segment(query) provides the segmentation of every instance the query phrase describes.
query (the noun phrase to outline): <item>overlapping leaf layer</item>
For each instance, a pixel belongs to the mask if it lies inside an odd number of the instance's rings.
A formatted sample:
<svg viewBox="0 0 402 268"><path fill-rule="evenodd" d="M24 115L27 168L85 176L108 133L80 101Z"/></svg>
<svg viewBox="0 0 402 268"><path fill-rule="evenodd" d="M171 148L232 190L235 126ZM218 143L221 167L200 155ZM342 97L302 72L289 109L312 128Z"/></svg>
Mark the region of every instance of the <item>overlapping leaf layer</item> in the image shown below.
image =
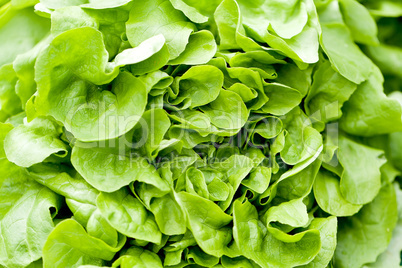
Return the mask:
<svg viewBox="0 0 402 268"><path fill-rule="evenodd" d="M399 267L402 235L402 192L400 188L402 167L402 4L399 0L58 0L0 0L0 267L83 267L167 267L322 268Z"/></svg>

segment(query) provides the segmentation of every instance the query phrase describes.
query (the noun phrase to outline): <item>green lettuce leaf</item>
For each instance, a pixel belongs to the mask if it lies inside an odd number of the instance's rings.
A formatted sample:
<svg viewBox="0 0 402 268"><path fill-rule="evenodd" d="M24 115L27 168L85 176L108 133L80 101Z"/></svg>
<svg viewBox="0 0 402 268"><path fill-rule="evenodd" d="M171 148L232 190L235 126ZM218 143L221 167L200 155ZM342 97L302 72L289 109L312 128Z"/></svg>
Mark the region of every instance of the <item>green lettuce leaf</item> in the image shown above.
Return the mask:
<svg viewBox="0 0 402 268"><path fill-rule="evenodd" d="M332 257L336 248L337 243L337 239L336 235L337 231L337 221L336 217L330 217L328 218L315 218L312 222L310 226L311 229L316 229L320 231L321 245L321 249L314 259L307 265L299 266L305 268L310 268L327 267L332 259Z"/></svg>
<svg viewBox="0 0 402 268"><path fill-rule="evenodd" d="M12 162L23 167L29 167L43 161L51 155L54 154L60 157L65 157L68 153L68 146L58 138L61 134L61 127L55 122L47 118L38 117L26 124L18 126L9 132L4 141L4 149L8 159Z"/></svg>
<svg viewBox="0 0 402 268"><path fill-rule="evenodd" d="M375 261L378 255L385 251L390 240L397 220L396 202L395 191L392 185L388 184L382 188L379 194L373 202L363 207L361 211L353 217L345 218L339 222L338 237L338 244L335 253L335 263L340 267L362 267L362 265Z"/></svg>
<svg viewBox="0 0 402 268"><path fill-rule="evenodd" d="M386 161L380 157L383 153L383 151L365 146L354 141L342 135L339 138L339 144L338 159L343 168L340 185L340 191L347 201L354 204L366 204L374 199L381 187L381 177L380 168Z"/></svg>
<svg viewBox="0 0 402 268"><path fill-rule="evenodd" d="M0 122L3 122L10 117L22 111L21 103L16 93L15 88L17 81L17 77L13 68L12 64L6 64L0 67L0 102L1 106L0 111Z"/></svg>
<svg viewBox="0 0 402 268"><path fill-rule="evenodd" d="M97 206L103 216L109 223L112 226L121 233L126 235L129 237L152 242L155 243L160 243L161 239L161 234L156 224L153 215L149 214L141 202L134 197L130 195L128 191L124 189L118 191L113 193L101 193L97 199Z"/></svg>
<svg viewBox="0 0 402 268"><path fill-rule="evenodd" d="M21 182L24 189L24 194L18 199L14 199L13 191L7 191L7 195L1 197L11 201L8 196L9 194L15 201L9 208L9 209L3 216L0 222L0 263L5 266L20 267L24 267L34 261L38 260L42 255L42 249L49 235L54 228L54 224L52 219L57 212L61 205L61 200L59 196L45 187L32 182L28 184ZM13 173L8 176L18 176L18 173ZM7 180L1 185L6 187Z"/></svg>
<svg viewBox="0 0 402 268"><path fill-rule="evenodd" d="M147 268L147 267L151 268L155 267L156 268L163 268L160 258L153 252L137 247L130 247L125 253L125 254L120 257L113 263L112 267L122 267L143 268Z"/></svg>
<svg viewBox="0 0 402 268"><path fill-rule="evenodd" d="M379 42L377 38L377 26L374 19L366 8L357 1L353 0L339 0L340 7L345 23L351 31L353 38L356 42L369 45L377 45Z"/></svg>
<svg viewBox="0 0 402 268"><path fill-rule="evenodd" d="M1 40L5 40L12 39L12 42L2 42L0 45L0 66L11 62L15 59L17 55L28 51L44 38L49 31L50 27L50 21L35 14L32 6L21 10L17 10L10 7L6 15L1 17L0 28L0 36Z"/></svg>
<svg viewBox="0 0 402 268"><path fill-rule="evenodd" d="M342 194L340 188L340 184L339 180L336 175L327 171L321 170L318 174L316 180L314 184L314 194L317 202L321 209L332 215L340 217L349 216L356 214L362 207L362 205L358 205L348 202Z"/></svg>
<svg viewBox="0 0 402 268"><path fill-rule="evenodd" d="M210 201L199 196L184 192L180 192L175 195L179 203L182 207L187 217L187 226L193 232L194 237L201 249L212 256L220 257L225 253L226 245L230 242L232 230L227 225L232 221L232 217L224 213L219 206ZM197 209L201 206L206 209L201 210Z"/></svg>
<svg viewBox="0 0 402 268"><path fill-rule="evenodd" d="M284 242L277 239L269 232L267 232L266 228L259 219L256 208L248 202L242 203L235 201L234 206L234 238L237 245L244 256L252 260L262 267L280 266L287 267L292 267L306 264L313 260L320 250L321 246L320 239L320 233L316 230L311 230L301 233L291 242Z"/></svg>
<svg viewBox="0 0 402 268"><path fill-rule="evenodd" d="M134 2L131 10L129 19L126 24L127 30L127 37L132 47L135 47L144 41L155 35L162 34L166 38L168 50L170 55L170 59L176 59L186 48L186 46L189 42L190 35L194 30L194 26L180 11L176 10L168 0L160 0L156 1L148 1Z"/></svg>
<svg viewBox="0 0 402 268"><path fill-rule="evenodd" d="M328 57L334 69L347 79L354 83L359 84L367 79L371 72L370 66L372 66L372 62L365 56L354 42L348 27L344 24L340 10L338 1L331 1L326 7L319 11L319 15L322 32L320 40L321 45ZM340 44L347 44L345 45L338 45Z"/></svg>
<svg viewBox="0 0 402 268"><path fill-rule="evenodd" d="M353 135L368 136L378 135L402 130L402 109L400 104L395 100L387 97L383 92L383 83L384 79L378 68L374 66L373 73L368 80L358 86L358 87L348 102L346 102L342 110L344 114L340 120L340 127L345 131Z"/></svg>
<svg viewBox="0 0 402 268"><path fill-rule="evenodd" d="M37 113L51 115L56 119L64 123L67 130L71 132L76 138L85 141L92 141L110 139L117 137L127 132L137 123L145 108L147 100L145 84L127 72L119 73L119 66L142 62L164 47L164 36L155 36L134 48L125 50L116 56L113 62L108 62L108 54L104 46L100 32L92 28L82 27L65 32L57 36L46 50L42 52L36 62L36 77L38 88L38 95L35 100L35 108ZM99 85L111 82L115 78L111 91L104 89ZM50 56L54 54L70 55L70 57ZM87 38L93 40L91 44L86 43ZM65 42L71 42L71 46L65 46ZM136 113L128 108L134 106ZM52 72L53 76L48 76L46 72ZM82 66L92 66L89 70ZM75 52L79 52L80 57L76 56ZM95 49L92 43L97 45ZM64 90L58 93L62 87ZM90 121L91 127L87 127ZM91 58L86 57L92 54Z"/></svg>
<svg viewBox="0 0 402 268"><path fill-rule="evenodd" d="M130 184L131 182L136 181L144 182L155 186L163 191L169 191L168 185L161 179L154 167L147 162L144 158L135 156L126 156L125 154L121 154L116 148L106 147L101 144L83 143L74 145L71 156L71 162L75 168L90 185L101 191L108 192L112 192Z"/></svg>
<svg viewBox="0 0 402 268"><path fill-rule="evenodd" d="M119 241L116 247L110 246L100 239L89 235L81 225L76 221L72 219L66 219L58 224L50 234L43 248L43 267L63 267L67 266L72 267L78 267L85 264L102 265L104 260L111 260L114 256L124 245L126 241L125 236L119 235Z"/></svg>

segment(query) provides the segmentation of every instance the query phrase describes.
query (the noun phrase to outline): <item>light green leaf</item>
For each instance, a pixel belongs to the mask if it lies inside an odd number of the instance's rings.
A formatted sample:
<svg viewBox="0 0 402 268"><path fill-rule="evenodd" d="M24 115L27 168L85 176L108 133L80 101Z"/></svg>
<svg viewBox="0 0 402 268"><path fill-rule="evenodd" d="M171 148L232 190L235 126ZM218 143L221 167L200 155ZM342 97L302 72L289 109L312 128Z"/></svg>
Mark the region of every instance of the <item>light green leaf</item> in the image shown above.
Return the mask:
<svg viewBox="0 0 402 268"><path fill-rule="evenodd" d="M1 42L0 47L0 66L12 62L16 56L29 50L45 37L50 28L49 20L41 17L35 14L32 7L30 7L20 10L10 10L7 16L2 17L0 24L0 40L13 40L8 42Z"/></svg>
<svg viewBox="0 0 402 268"><path fill-rule="evenodd" d="M143 61L160 47L163 37L157 36L144 42L154 44L150 47L144 45L134 48L125 50L115 58L113 62L108 62L108 54L105 49L100 32L92 28L82 27L65 32L57 36L46 50L41 53L36 62L36 79L38 87L38 95L35 101L35 109L41 114L51 115L57 120L63 122L67 130L73 133L76 138L85 141L105 140L117 137L127 132L137 123L145 108L147 99L145 85L126 71L119 74L119 66L125 64L131 64ZM110 91L98 85L111 82L117 76L112 84ZM85 41L91 39L91 44Z"/></svg>
<svg viewBox="0 0 402 268"><path fill-rule="evenodd" d="M81 225L86 226L92 214L96 211L97 207L96 206L91 204L83 203L76 201L73 199L66 198L66 203L68 207L73 214L74 215L73 219L74 219L81 224Z"/></svg>
<svg viewBox="0 0 402 268"><path fill-rule="evenodd" d="M289 112L298 105L301 101L303 96L300 93L300 92L290 87L280 84L275 83L271 83L264 86L264 90L269 99L268 101L261 109L263 112L275 115L283 115Z"/></svg>
<svg viewBox="0 0 402 268"><path fill-rule="evenodd" d="M0 158L0 170L2 175L0 179L0 205L0 219L4 217L7 213L14 205L23 195L25 190L32 182L26 171L20 167L10 162L5 158Z"/></svg>
<svg viewBox="0 0 402 268"><path fill-rule="evenodd" d="M137 46L142 42L151 37L156 35L161 34L166 38L167 42L166 42L170 56L170 59L175 59L184 51L186 46L189 41L189 37L194 28L193 24L187 20L185 16L180 11L176 10L168 0L157 0L155 1L148 0L144 1L135 1L132 6L129 19L126 24L127 32L127 37L133 47Z"/></svg>
<svg viewBox="0 0 402 268"><path fill-rule="evenodd" d="M273 116L263 116L265 117L258 118L254 128L254 132L252 135L251 139L254 143L254 135L257 134L266 139L271 139L276 137L281 133L283 125L282 121L277 117ZM251 121L251 118L248 119ZM250 128L252 128L251 125Z"/></svg>
<svg viewBox="0 0 402 268"><path fill-rule="evenodd" d="M15 93L19 96L23 109L26 105L26 103L32 96L36 91L36 83L34 79L35 71L34 67L37 58L40 53L44 50L51 40L51 36L47 36L49 37L43 39L30 50L24 53L17 56L13 63L13 68L15 71L18 80L15 86Z"/></svg>
<svg viewBox="0 0 402 268"><path fill-rule="evenodd" d="M266 167L262 166L258 166L255 170L250 173L249 177L243 180L242 180L241 184L260 194L264 192L268 187L270 182L271 176L271 168Z"/></svg>
<svg viewBox="0 0 402 268"><path fill-rule="evenodd" d="M124 236L119 235L119 240L116 247L111 247L103 241L95 237L90 236L80 224L74 220L70 219L66 219L58 224L50 234L43 248L43 267L48 268L52 267L57 268L66 267L77 267L88 264L97 265L102 265L104 260L111 260L118 251L124 246L126 239Z"/></svg>
<svg viewBox="0 0 402 268"><path fill-rule="evenodd" d="M52 218L54 217L61 205L61 201L60 197L45 187L35 183L26 184L23 182L24 192L19 199L15 199L12 191L7 193L3 198L8 198L8 195L16 201L9 208L9 209L3 216L0 223L0 263L7 267L24 267L34 261L39 259L42 255L42 249L48 236L54 227ZM2 187L9 182L4 181ZM10 184L12 190L16 190ZM13 175L17 175L15 172Z"/></svg>
<svg viewBox="0 0 402 268"><path fill-rule="evenodd" d="M8 123L4 123L0 122L0 158L1 160L7 157L6 156L4 149L4 140L8 133L13 129L13 125L12 125Z"/></svg>
<svg viewBox="0 0 402 268"><path fill-rule="evenodd" d="M299 163L315 155L318 150L322 144L322 138L318 131L313 128L310 121L300 108L296 107L286 115L284 120L282 120L284 125L284 129L286 129L288 133L285 137L285 144L283 149L280 153L281 157L285 163L292 165Z"/></svg>
<svg viewBox="0 0 402 268"><path fill-rule="evenodd" d="M300 9L295 9L296 14L299 13L300 17L296 16L296 21L289 20L289 23L301 22L302 31L298 26L291 30L287 29L282 30L280 21L284 21L288 18L284 16L280 18L272 15L272 9L268 6L271 4L276 4L276 2L261 0L253 2L242 0L238 1L242 13L243 21L245 28L251 31L251 36L256 40L265 42L271 47L280 51L287 56L297 61L301 61L307 63L314 63L318 61L318 35L320 31L315 7L312 1L293 1L289 2L288 7L295 3L300 5ZM268 32L270 23L270 18L274 18L276 27L292 38L286 39L282 38L272 33ZM292 12L292 9L282 9L278 12ZM306 11L308 20L306 21Z"/></svg>
<svg viewBox="0 0 402 268"><path fill-rule="evenodd" d="M223 181L226 182L229 189L229 195L227 199L221 202L219 202L219 206L225 211L230 206L232 202L236 192L244 178L249 174L251 170L259 164L258 159L253 159L249 157L242 155L233 155L229 157L229 158L222 162L216 162L215 165L217 171L224 174Z"/></svg>
<svg viewBox="0 0 402 268"><path fill-rule="evenodd" d="M319 206L322 209L328 213L339 217L350 216L355 214L361 209L362 205L358 205L348 202L342 194L340 188L340 183L334 174L327 171L321 170L317 175L316 180L314 184L314 195Z"/></svg>
<svg viewBox="0 0 402 268"><path fill-rule="evenodd" d="M321 153L322 149L322 145L314 155L307 159L297 164L292 168L283 173L278 173L280 176L264 193L259 196L259 202L264 205L271 202L276 196L280 184L290 178L296 182L302 180L306 174L310 177L310 180L313 180L314 174L316 174L317 170L320 165L320 161L317 161L317 159ZM312 181L309 183L305 183L298 189L294 189L297 191L288 192L288 188L284 195L285 199L287 196L288 198L295 194L303 196L307 195L311 190L312 185ZM282 189L280 193L285 193ZM291 177L295 176L295 178ZM286 182L284 185L286 186Z"/></svg>
<svg viewBox="0 0 402 268"><path fill-rule="evenodd" d="M71 161L76 170L80 173L87 182L100 191L108 192L112 192L117 190L133 181L139 181L151 184L163 191L168 191L168 186L160 177L157 173L154 167L149 164L143 157L130 157L123 155L119 155L115 148L102 148L90 143L86 144L82 143L83 144L76 144L72 150Z"/></svg>
<svg viewBox="0 0 402 268"><path fill-rule="evenodd" d="M154 71L155 71L161 68L168 62L169 58L169 53L163 35L159 34L148 39L144 41L135 48L129 49L124 50L115 57L112 63L117 66L128 65L132 64L130 69L132 73L136 75L140 75Z"/></svg>
<svg viewBox="0 0 402 268"><path fill-rule="evenodd" d="M98 208L97 210L93 212L88 221L86 227L86 229L89 235L98 238L102 240L112 247L116 247L118 243L118 234L116 230L110 225L102 215Z"/></svg>
<svg viewBox="0 0 402 268"><path fill-rule="evenodd" d="M226 268L236 268L240 267L247 268L259 268L261 267L254 262L253 261L241 256L242 257L231 258L224 256L221 259L222 266Z"/></svg>
<svg viewBox="0 0 402 268"><path fill-rule="evenodd" d="M217 45L216 45L214 37L212 33L206 30L201 30L201 31L193 33L190 35L188 43L184 51L176 58L168 62L171 65L176 65L181 64L192 65L205 64L209 62L215 54L217 50Z"/></svg>
<svg viewBox="0 0 402 268"><path fill-rule="evenodd" d="M349 202L358 205L365 204L373 200L380 190L381 184L381 178L380 167L387 161L379 157L383 154L383 151L365 146L354 141L342 135L339 138L339 145L338 158L344 169L341 177L340 186L340 190L345 199Z"/></svg>
<svg viewBox="0 0 402 268"><path fill-rule="evenodd" d="M212 102L206 106L201 107L201 109L205 114L209 116L212 124L219 128L231 130L237 130L241 128L246 123L248 115L248 110L240 96L234 92L226 90L221 89L219 94L217 98Z"/></svg>
<svg viewBox="0 0 402 268"><path fill-rule="evenodd" d="M324 10L319 13L320 22L321 22L322 35L320 39L320 43L323 49L328 56L333 68L350 81L354 83L359 84L368 78L371 72L372 62L365 56L354 42L350 32L344 23L343 23L339 7L338 1L331 1Z"/></svg>
<svg viewBox="0 0 402 268"><path fill-rule="evenodd" d="M370 14L368 9L357 1L355 0L341 0L339 1L341 11L346 24L350 30L354 39L356 42L368 45L378 45L379 43L377 36L377 26L375 21Z"/></svg>
<svg viewBox="0 0 402 268"><path fill-rule="evenodd" d="M366 268L368 267L373 268L392 267L396 267L400 266L401 258L402 242L401 238L402 234L402 192L398 183L394 183L394 187L396 192L398 212L398 221L396 226L393 232L391 240L386 251L379 255L375 262L364 266Z"/></svg>
<svg viewBox="0 0 402 268"><path fill-rule="evenodd" d="M390 184L383 187L373 202L363 207L359 213L350 218L344 218L339 222L338 237L338 244L335 253L335 262L339 268L356 268L361 267L367 263L374 262L379 254L386 250L391 238L393 230L397 221L397 206L394 187Z"/></svg>
<svg viewBox="0 0 402 268"><path fill-rule="evenodd" d="M161 268L163 267L160 259L156 253L137 247L130 247L125 253L125 254L121 256L113 263L112 267L119 267L144 268Z"/></svg>
<svg viewBox="0 0 402 268"><path fill-rule="evenodd" d="M192 108L208 104L217 98L219 94L222 87L224 78L222 72L217 68L213 66L207 65L202 66L195 66L191 68L187 71L179 78L177 82L179 91L178 100L189 99L190 101L189 108Z"/></svg>
<svg viewBox="0 0 402 268"><path fill-rule="evenodd" d="M187 5L192 7L194 8L201 14L208 17L212 17L213 13L221 1L222 0L207 0L209 1L204 0L198 1L200 0L183 0Z"/></svg>
<svg viewBox="0 0 402 268"><path fill-rule="evenodd" d="M157 155L160 149L163 139L171 124L167 114L163 109L152 109L154 110L149 110L144 113L139 123L134 127L132 135L133 139L132 141L133 145L132 146L142 154L148 157L148 159L153 160Z"/></svg>
<svg viewBox="0 0 402 268"><path fill-rule="evenodd" d="M387 97L383 92L383 86L382 86L384 79L381 73L377 67L373 67L373 73L368 80L359 85L355 92L351 97L349 101L344 104L343 110L343 115L340 121L340 128L353 135L366 136L371 136L398 131L402 131L402 109L400 104L395 100Z"/></svg>
<svg viewBox="0 0 402 268"><path fill-rule="evenodd" d="M304 1L294 0L284 2L279 0L275 0L271 1L265 1L265 5L263 7L270 22L270 25L276 34L283 38L288 39L300 33L303 29L307 22L308 18L306 7Z"/></svg>
<svg viewBox="0 0 402 268"><path fill-rule="evenodd" d="M384 44L381 44L377 46L366 46L364 52L373 60L376 65L380 68L384 75L390 74L391 75L395 75L402 78L402 49L398 47Z"/></svg>
<svg viewBox="0 0 402 268"><path fill-rule="evenodd" d="M175 194L177 200L184 210L188 220L187 223L188 228L192 231L195 239L202 250L208 254L213 256L220 257L224 254L227 245L231 239L231 228L227 225L232 221L232 217L224 213L219 206L208 200L192 194L184 192ZM202 210L198 209L202 207Z"/></svg>
<svg viewBox="0 0 402 268"><path fill-rule="evenodd" d="M254 261L262 267L292 267L306 264L313 260L320 250L321 246L320 239L320 233L316 230L310 230L297 234L297 238L292 242L283 242L275 238L271 233L267 231L265 227L259 220L256 208L247 201L243 205L240 201L235 201L233 214L234 222L234 239L242 254L246 257Z"/></svg>
<svg viewBox="0 0 402 268"><path fill-rule="evenodd" d="M272 222L277 222L288 225L294 227L305 227L308 223L308 219L307 208L303 201L303 197L298 199L293 199L287 202L283 202L277 206L270 207L264 216L264 221L268 226L268 231L271 231L274 236L276 232L272 232L278 230L268 225Z"/></svg>
<svg viewBox="0 0 402 268"><path fill-rule="evenodd" d="M214 16L215 21L217 25L219 34L220 40L219 48L222 50L237 49L241 48L246 51L255 50L260 49L260 45L250 38L246 36L244 27L243 26L241 20L240 8L237 2L233 0L225 0L216 2L220 2L215 11Z"/></svg>
<svg viewBox="0 0 402 268"><path fill-rule="evenodd" d="M149 205L149 210L154 214L156 222L160 230L163 234L170 235L177 235L182 234L186 232L186 224L185 215L181 209L177 201L174 197L172 192L161 197L154 197Z"/></svg>
<svg viewBox="0 0 402 268"><path fill-rule="evenodd" d="M77 28L82 27L91 27L99 30L99 23L96 19L86 12L81 8L77 6L69 6L67 7L59 8L55 10L55 11L51 13L51 33L56 36L66 31Z"/></svg>
<svg viewBox="0 0 402 268"><path fill-rule="evenodd" d="M61 127L51 120L47 118L35 118L34 120L24 125L20 125L9 132L4 141L4 149L8 159L12 162L23 167L28 167L41 162L51 155L55 154L60 157L66 156L68 152L68 147L58 138L61 134Z"/></svg>
<svg viewBox="0 0 402 268"><path fill-rule="evenodd" d="M337 228L337 217L330 217L328 218L315 218L312 222L309 228L316 229L320 231L321 245L321 249L317 255L309 264L301 266L299 267L308 268L323 268L328 267L329 263L332 259L336 246L337 242L336 238Z"/></svg>
<svg viewBox="0 0 402 268"><path fill-rule="evenodd" d="M90 0L89 3L83 4L81 6L86 8L93 9L106 9L118 7L122 6L130 2L132 0L118 0L111 2L107 0L98 0L96 1Z"/></svg>
<svg viewBox="0 0 402 268"><path fill-rule="evenodd" d="M277 184L276 194L282 198L287 200L291 200L304 197L308 195L311 191L319 169L321 165L321 161L315 160L313 163L303 169L299 172L289 177L284 180L279 181Z"/></svg>
<svg viewBox="0 0 402 268"><path fill-rule="evenodd" d="M54 191L54 192L67 198L73 199L79 202L95 205L96 199L99 193L97 190L90 185L77 173L73 175L68 174L69 170L55 164L40 164L30 167L28 171L30 175L34 179L39 183Z"/></svg>
<svg viewBox="0 0 402 268"><path fill-rule="evenodd" d="M17 82L17 77L13 68L12 64L6 64L0 67L0 122L3 122L10 117L22 111L21 103L15 91L15 87Z"/></svg>
<svg viewBox="0 0 402 268"><path fill-rule="evenodd" d="M334 71L329 62L325 62L320 65L314 74L313 83L305 101L304 106L308 115L319 121L326 122L335 120L341 117L342 113L341 109L343 105L350 97L356 89L357 85L351 82L339 74L338 72Z"/></svg>
<svg viewBox="0 0 402 268"><path fill-rule="evenodd" d="M274 80L278 83L285 85L294 89L298 90L303 97L305 96L310 89L312 80L312 70L311 66L306 69L299 69L298 65L292 64L284 64L282 65L278 65L275 69L278 77Z"/></svg>
<svg viewBox="0 0 402 268"><path fill-rule="evenodd" d="M183 12L186 16L188 18L192 21L196 23L204 23L208 21L208 17L203 15L195 8L194 7L187 4L186 1L180 0L170 0L170 1L174 8Z"/></svg>
<svg viewBox="0 0 402 268"><path fill-rule="evenodd" d="M126 235L129 237L152 242L155 243L160 243L161 239L161 234L155 222L153 215L149 213L139 200L129 194L128 190L122 189L112 193L101 193L97 199L97 206L100 210L103 216L109 223L113 227L121 233Z"/></svg>
<svg viewBox="0 0 402 268"><path fill-rule="evenodd" d="M402 170L402 154L401 150L398 149L401 148L402 148L402 132L398 132L394 133L391 133L389 137L389 146L390 156L391 160L395 167L397 167L401 172Z"/></svg>

